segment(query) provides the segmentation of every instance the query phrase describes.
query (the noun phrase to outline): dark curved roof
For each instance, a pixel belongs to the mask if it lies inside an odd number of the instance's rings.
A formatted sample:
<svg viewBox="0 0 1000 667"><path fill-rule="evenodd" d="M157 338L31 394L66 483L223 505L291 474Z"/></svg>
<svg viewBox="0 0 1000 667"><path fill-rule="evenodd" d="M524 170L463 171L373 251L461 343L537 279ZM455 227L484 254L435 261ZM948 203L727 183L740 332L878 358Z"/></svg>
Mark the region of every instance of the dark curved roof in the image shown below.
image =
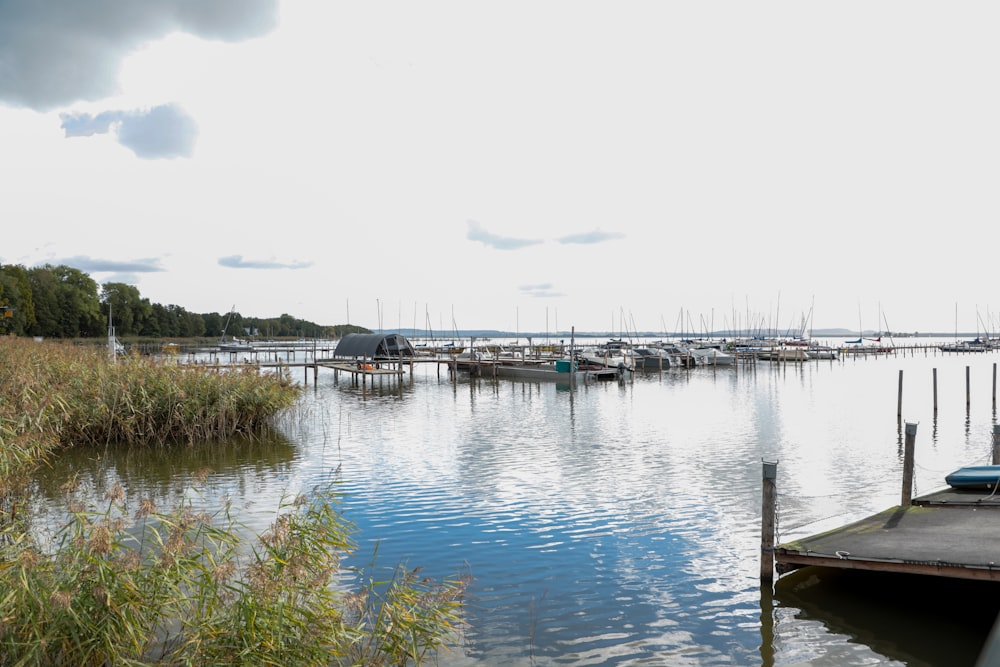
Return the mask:
<svg viewBox="0 0 1000 667"><path fill-rule="evenodd" d="M395 358L415 355L415 351L411 343L402 334L347 334L340 340L334 352L334 357L377 358Z"/></svg>

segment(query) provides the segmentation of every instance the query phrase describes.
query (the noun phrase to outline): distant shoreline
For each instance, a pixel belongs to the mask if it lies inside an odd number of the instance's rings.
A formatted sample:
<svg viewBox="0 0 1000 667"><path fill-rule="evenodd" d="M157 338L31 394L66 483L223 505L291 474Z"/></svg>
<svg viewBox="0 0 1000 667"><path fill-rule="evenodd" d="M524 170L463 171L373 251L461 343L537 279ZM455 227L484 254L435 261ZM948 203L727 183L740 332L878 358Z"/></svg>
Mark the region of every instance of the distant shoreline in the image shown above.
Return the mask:
<svg viewBox="0 0 1000 667"><path fill-rule="evenodd" d="M403 329L384 329L413 339L428 338L436 339L469 338L561 338L568 339L572 336L583 338L676 338L680 337L703 338L740 338L752 336L792 337L797 334L772 332L751 334L746 332L725 330L710 332L674 332L652 331L620 332L596 331L516 332L496 330L455 330L444 332L402 328ZM879 337L894 338L972 338L989 335L981 332L883 332L867 330L861 332L838 328L814 330L807 333L807 337L816 338L830 337L835 338Z"/></svg>

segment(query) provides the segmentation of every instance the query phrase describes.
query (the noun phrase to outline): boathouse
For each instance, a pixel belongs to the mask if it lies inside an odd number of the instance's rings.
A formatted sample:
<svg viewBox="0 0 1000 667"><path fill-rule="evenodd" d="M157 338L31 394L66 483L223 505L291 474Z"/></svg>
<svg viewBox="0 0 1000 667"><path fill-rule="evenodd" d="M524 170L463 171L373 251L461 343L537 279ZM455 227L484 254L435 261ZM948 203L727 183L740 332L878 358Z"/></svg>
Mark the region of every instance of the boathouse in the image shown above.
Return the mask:
<svg viewBox="0 0 1000 667"><path fill-rule="evenodd" d="M373 360L397 360L402 358L415 356L415 350L413 346L402 334L347 334L339 342L334 352L334 357Z"/></svg>

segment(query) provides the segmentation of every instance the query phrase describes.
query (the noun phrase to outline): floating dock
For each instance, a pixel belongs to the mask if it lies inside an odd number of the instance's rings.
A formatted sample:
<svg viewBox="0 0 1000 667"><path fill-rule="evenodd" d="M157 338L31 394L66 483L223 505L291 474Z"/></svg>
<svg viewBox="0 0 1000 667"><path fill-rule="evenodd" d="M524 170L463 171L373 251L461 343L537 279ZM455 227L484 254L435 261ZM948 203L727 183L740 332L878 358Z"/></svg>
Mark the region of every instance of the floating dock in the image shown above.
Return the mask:
<svg viewBox="0 0 1000 667"><path fill-rule="evenodd" d="M916 498L911 496L916 424L907 424L904 451L902 492L900 504L869 517L830 531L774 546L774 508L776 463L765 463L763 479L762 548L761 574L763 580L772 578L772 567L782 574L807 566L931 575L940 577L1000 581L1000 498L996 487L972 489L948 487ZM993 461L1000 461L1000 425L994 425Z"/></svg>
<svg viewBox="0 0 1000 667"><path fill-rule="evenodd" d="M831 531L777 546L774 555L777 570L780 575L802 567L813 565L835 568L922 574L944 577L984 580L1000 580L1000 496L964 490L946 489L913 500L909 506L899 506Z"/></svg>

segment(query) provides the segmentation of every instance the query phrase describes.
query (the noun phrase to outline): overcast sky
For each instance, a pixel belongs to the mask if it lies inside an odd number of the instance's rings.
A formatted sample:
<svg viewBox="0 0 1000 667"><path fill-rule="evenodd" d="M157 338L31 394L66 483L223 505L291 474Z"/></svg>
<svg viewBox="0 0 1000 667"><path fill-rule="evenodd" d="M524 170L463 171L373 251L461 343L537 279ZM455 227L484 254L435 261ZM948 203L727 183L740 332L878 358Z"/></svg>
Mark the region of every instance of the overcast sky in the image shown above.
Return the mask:
<svg viewBox="0 0 1000 667"><path fill-rule="evenodd" d="M0 2L0 263L74 265L98 280L133 283L149 300L198 312L228 312L268 317L286 313L322 324L353 323L384 331L398 328L613 331L766 325L784 331L811 315L811 326L922 331L1000 329L1000 293L997 289L1000 152L1000 41L996 37L1000 5L994 2L362 2L247 0L61 0Z"/></svg>

